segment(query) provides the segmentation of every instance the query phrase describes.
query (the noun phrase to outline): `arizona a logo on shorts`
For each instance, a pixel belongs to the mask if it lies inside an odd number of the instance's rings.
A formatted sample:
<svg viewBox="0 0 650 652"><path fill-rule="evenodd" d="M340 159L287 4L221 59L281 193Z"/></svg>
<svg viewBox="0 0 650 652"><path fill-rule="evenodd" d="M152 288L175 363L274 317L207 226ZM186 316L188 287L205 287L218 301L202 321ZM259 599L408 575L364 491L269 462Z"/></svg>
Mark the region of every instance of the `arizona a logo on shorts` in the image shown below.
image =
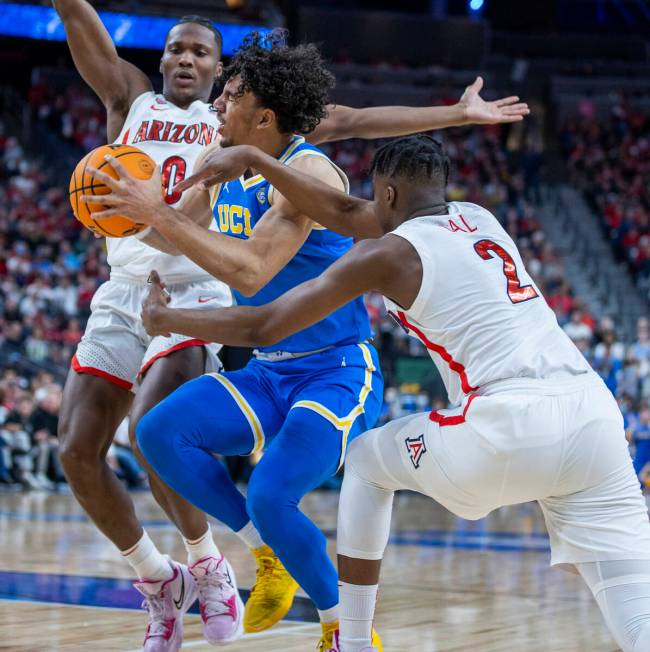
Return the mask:
<svg viewBox="0 0 650 652"><path fill-rule="evenodd" d="M406 447L412 463L416 469L419 468L420 462L423 455L427 451L424 439L424 435L422 434L417 437L410 437L405 439Z"/></svg>

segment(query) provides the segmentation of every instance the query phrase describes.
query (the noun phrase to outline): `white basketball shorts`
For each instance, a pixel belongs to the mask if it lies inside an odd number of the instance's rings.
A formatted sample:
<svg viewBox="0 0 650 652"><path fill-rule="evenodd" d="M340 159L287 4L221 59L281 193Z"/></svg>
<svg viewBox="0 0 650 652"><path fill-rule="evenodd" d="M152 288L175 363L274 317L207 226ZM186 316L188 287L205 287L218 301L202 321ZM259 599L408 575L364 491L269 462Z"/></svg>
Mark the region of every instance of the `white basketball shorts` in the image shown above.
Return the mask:
<svg viewBox="0 0 650 652"><path fill-rule="evenodd" d="M372 494L373 487L386 493L405 488L426 494L463 519L479 519L501 506L538 500L545 517L552 550L551 565L611 560L650 559L650 527L647 508L634 472L623 429L623 421L614 398L595 373L562 382L518 379L490 384L487 388L467 398L460 410L408 416L362 435L350 445L345 471L369 488L366 511L379 502L389 509L391 501ZM355 491L343 491L339 514L339 554L355 556L355 552L367 545L360 533L354 540L357 527L363 528L363 506L348 504L362 502L363 491L355 484ZM382 550L366 550L368 558L381 558Z"/></svg>
<svg viewBox="0 0 650 652"><path fill-rule="evenodd" d="M221 345L175 334L170 337L157 336L152 338L146 333L140 317L142 304L148 292L148 285L123 281L109 280L98 289L91 302L91 314L83 337L72 360L72 367L78 373L86 373L102 377L125 389L135 391L139 380L156 359L166 356L178 350L192 346L204 346L207 352L206 372L219 372L222 366L218 356ZM210 280L198 282L166 286L171 296L170 306L176 308L211 309L231 305L232 298L228 289L220 282Z"/></svg>

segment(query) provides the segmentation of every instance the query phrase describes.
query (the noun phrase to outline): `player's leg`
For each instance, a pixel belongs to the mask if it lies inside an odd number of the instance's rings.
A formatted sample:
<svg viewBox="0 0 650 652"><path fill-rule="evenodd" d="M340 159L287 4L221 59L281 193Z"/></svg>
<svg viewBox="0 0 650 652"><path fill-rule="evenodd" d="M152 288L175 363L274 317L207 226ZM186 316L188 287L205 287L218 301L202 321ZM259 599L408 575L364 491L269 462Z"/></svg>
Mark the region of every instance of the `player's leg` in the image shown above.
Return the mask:
<svg viewBox="0 0 650 652"><path fill-rule="evenodd" d="M406 449L405 441L410 438L414 440L423 433L428 417L425 413L405 417L363 434L350 444L345 466L345 474L339 502L337 534L340 610L339 652L358 652L372 649L372 631L382 558L389 537L394 491L399 489L422 490L414 482L402 462L402 448Z"/></svg>
<svg viewBox="0 0 650 652"><path fill-rule="evenodd" d="M262 448L266 434L275 434L283 419L269 399L257 374L248 367L236 372L214 375L210 374L186 383L142 418L137 428L138 443L144 456L159 476L179 494L204 511L225 523L243 540L254 553L262 567L269 566L274 578L282 580L271 587L274 591L263 593L268 608L273 608L274 602L281 601L291 579L257 532L246 510L245 500L230 479L224 465L212 454L235 455L247 454ZM290 598L282 616L292 603Z"/></svg>
<svg viewBox="0 0 650 652"><path fill-rule="evenodd" d="M594 595L612 635L624 652L639 652L650 649L650 526L646 504L633 468L624 434L622 419L613 398L605 388L592 388L577 397L573 411L566 410L567 422L576 425L568 435L563 447L565 451L563 462L558 468L557 490L550 496L539 501L544 514L551 543L553 565L575 565ZM569 398L557 399L568 403Z"/></svg>
<svg viewBox="0 0 650 652"><path fill-rule="evenodd" d="M342 461L347 443L374 422L379 412L383 383L369 347L346 347L344 352L332 352L312 361L302 361L309 373L311 364L318 371L310 378L308 374L301 378L300 388L294 397L295 402L281 430L273 441L251 477L247 501L249 512L264 539L273 549L292 575L313 600L319 611L325 639L331 639L331 632L338 626L338 592L336 571L327 554L325 538L319 530L297 507L305 494L320 485L334 473Z"/></svg>
<svg viewBox="0 0 650 652"><path fill-rule="evenodd" d="M183 499L157 477L139 451L135 434L138 423L145 414L186 382L203 374L205 365L205 352L203 346L188 346L171 352L156 359L147 370L142 379L130 413L129 433L133 450L149 474L152 492L157 501L178 528L185 540L197 540L206 533L208 526L205 514Z"/></svg>
<svg viewBox="0 0 650 652"><path fill-rule="evenodd" d="M102 377L77 372L71 369L65 383L59 421L60 458L66 478L76 499L100 530L122 551L126 550L144 534L136 517L133 504L123 485L105 461L106 454L119 424L129 411L133 396L131 392Z"/></svg>
<svg viewBox="0 0 650 652"><path fill-rule="evenodd" d="M92 301L92 314L73 361L73 367L66 384L59 425L62 463L74 493L96 524L114 543L140 579L135 586L146 598L150 619L144 645L145 650L161 652L175 649L182 637L182 616L196 598L196 588L187 568L162 555L138 522L130 498L104 460L118 425L128 411L133 399L130 389L138 373L145 349L143 341L137 333L137 316L141 307L142 287L109 281L99 289Z"/></svg>
<svg viewBox="0 0 650 652"><path fill-rule="evenodd" d="M327 554L325 536L297 507L304 495L320 485L336 471L340 451L341 433L318 414L304 410L292 410L283 426L252 473L248 486L247 503L250 516L265 542L273 549L292 576L313 600L321 615L332 621L336 619L338 614L330 618L328 612L338 605L337 577L336 571ZM247 613L252 628L258 631L271 625L249 609ZM263 614L272 619L273 614Z"/></svg>
<svg viewBox="0 0 650 652"><path fill-rule="evenodd" d="M231 566L216 545L205 514L184 499L158 478L139 451L135 434L138 423L145 414L186 382L201 375L204 371L206 353L203 346L191 345L183 347L181 342L174 346L170 346L171 352L162 351L148 367L139 387L131 412L129 427L133 449L148 471L152 492L156 499L181 532L188 555L188 567L195 580L198 591L205 639L214 644L223 644L241 636L241 605L238 606L234 588L235 576Z"/></svg>
<svg viewBox="0 0 650 652"><path fill-rule="evenodd" d="M614 639L623 652L644 652L650 649L650 559L636 560L606 561L578 563L576 567L592 592Z"/></svg>

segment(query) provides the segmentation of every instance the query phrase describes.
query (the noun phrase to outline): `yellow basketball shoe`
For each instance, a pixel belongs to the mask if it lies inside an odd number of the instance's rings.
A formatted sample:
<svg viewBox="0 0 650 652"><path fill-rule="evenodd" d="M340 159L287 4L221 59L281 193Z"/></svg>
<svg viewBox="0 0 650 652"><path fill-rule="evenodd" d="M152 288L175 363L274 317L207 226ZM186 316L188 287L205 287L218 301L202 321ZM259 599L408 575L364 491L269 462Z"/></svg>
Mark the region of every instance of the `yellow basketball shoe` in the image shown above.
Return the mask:
<svg viewBox="0 0 650 652"><path fill-rule="evenodd" d="M263 631L271 627L285 616L291 607L298 585L269 546L265 545L252 551L257 563L256 580L245 607L244 616L244 630L249 633Z"/></svg>
<svg viewBox="0 0 650 652"><path fill-rule="evenodd" d="M331 623L321 623L322 631L322 635L317 648L318 652L339 652L340 648L339 643L339 622L335 621ZM364 648L364 652L383 652L383 647L379 635L373 627L372 634L372 647Z"/></svg>

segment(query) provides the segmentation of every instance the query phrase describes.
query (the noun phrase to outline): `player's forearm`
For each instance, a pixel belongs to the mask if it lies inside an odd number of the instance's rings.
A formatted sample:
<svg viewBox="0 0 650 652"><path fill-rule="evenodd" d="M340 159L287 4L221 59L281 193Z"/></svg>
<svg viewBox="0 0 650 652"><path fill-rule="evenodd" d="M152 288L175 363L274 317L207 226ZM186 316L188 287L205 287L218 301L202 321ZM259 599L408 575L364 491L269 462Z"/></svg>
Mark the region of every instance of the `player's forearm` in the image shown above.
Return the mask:
<svg viewBox="0 0 650 652"><path fill-rule="evenodd" d="M377 221L373 219L369 208L370 202L351 196L328 185L309 175L305 174L279 162L256 148L251 148L251 165L301 213L307 216L319 224L343 235L360 239L381 237L383 234Z"/></svg>
<svg viewBox="0 0 650 652"><path fill-rule="evenodd" d="M176 309L162 308L153 316L152 324L157 332L176 333L209 342L216 342L227 345L249 347L268 345L272 343L264 329L264 324L267 319L267 312L266 307L256 308L241 306L243 307L224 308L212 310Z"/></svg>
<svg viewBox="0 0 650 652"><path fill-rule="evenodd" d="M468 123L467 117L462 106L458 103L451 106L419 107L392 106L386 107L374 107L363 109L355 109L347 107L338 107L341 112L340 118L334 120L334 130L327 140L337 140L351 138L361 138L368 139L400 136L455 126L461 126Z"/></svg>
<svg viewBox="0 0 650 652"><path fill-rule="evenodd" d="M157 209L152 216L151 223L154 228L179 251L213 276L245 295L250 295L257 291L264 264L262 257L258 256L248 241L210 231L194 222L190 217L165 205Z"/></svg>

